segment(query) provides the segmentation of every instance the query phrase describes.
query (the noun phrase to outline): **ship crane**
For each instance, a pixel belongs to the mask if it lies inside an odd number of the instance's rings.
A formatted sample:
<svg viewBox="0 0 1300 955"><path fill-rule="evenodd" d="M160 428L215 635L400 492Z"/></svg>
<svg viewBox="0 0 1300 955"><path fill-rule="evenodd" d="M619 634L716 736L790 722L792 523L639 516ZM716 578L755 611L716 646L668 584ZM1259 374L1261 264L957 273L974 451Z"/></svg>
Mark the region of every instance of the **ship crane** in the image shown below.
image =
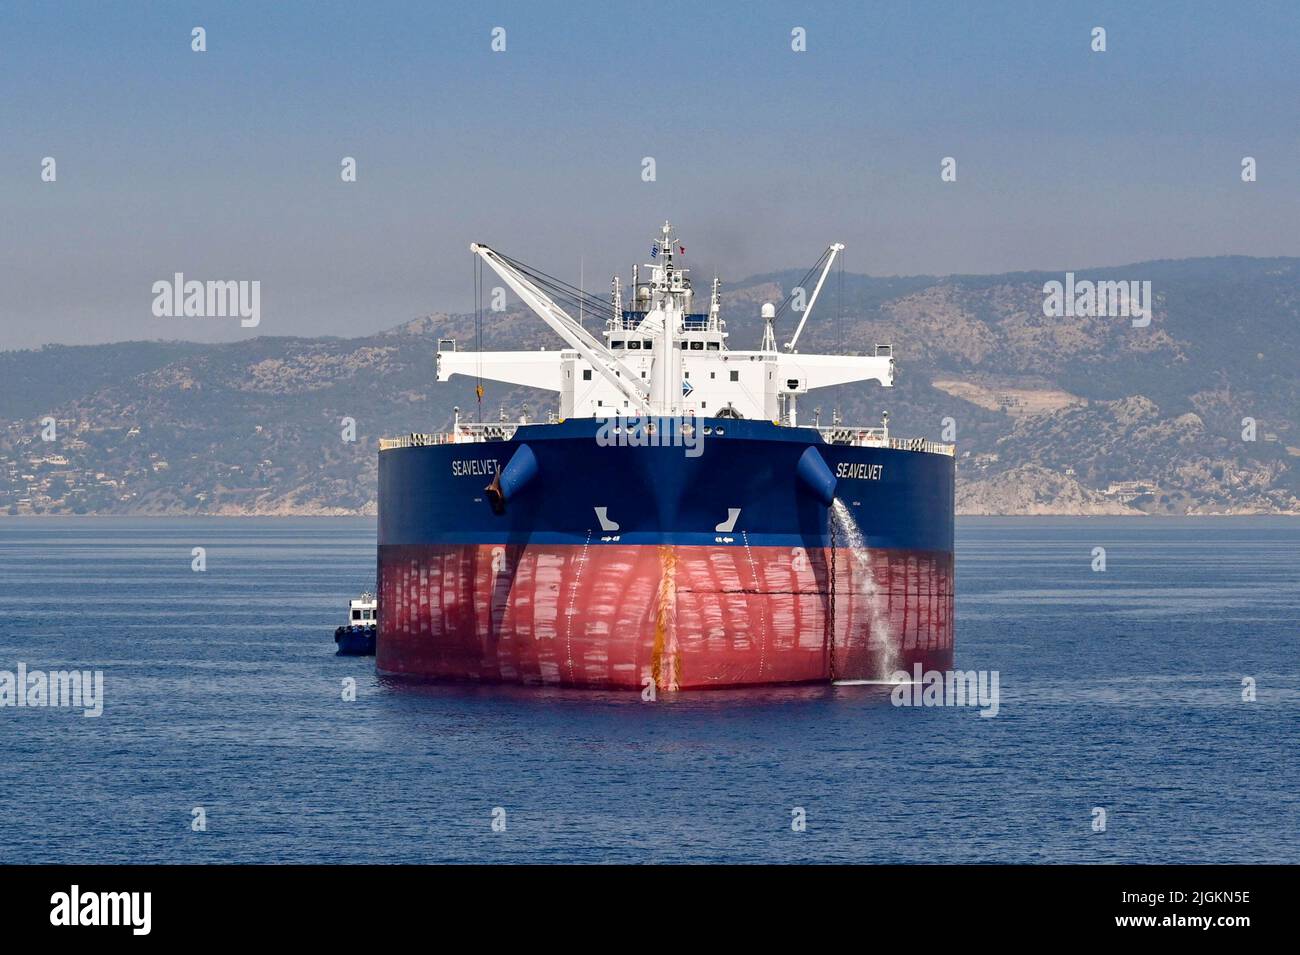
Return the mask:
<svg viewBox="0 0 1300 955"><path fill-rule="evenodd" d="M815 305L824 283L831 269L837 254L846 247L840 243L833 243L827 250L825 265L817 282L811 297L803 311L802 317L790 342L786 344L786 349L792 353L796 351L796 345L804 327Z"/></svg>
<svg viewBox="0 0 1300 955"><path fill-rule="evenodd" d="M542 320L618 390L638 413L649 414L649 388L606 347L570 316L530 279L491 248L481 243L471 243L470 250L488 264Z"/></svg>

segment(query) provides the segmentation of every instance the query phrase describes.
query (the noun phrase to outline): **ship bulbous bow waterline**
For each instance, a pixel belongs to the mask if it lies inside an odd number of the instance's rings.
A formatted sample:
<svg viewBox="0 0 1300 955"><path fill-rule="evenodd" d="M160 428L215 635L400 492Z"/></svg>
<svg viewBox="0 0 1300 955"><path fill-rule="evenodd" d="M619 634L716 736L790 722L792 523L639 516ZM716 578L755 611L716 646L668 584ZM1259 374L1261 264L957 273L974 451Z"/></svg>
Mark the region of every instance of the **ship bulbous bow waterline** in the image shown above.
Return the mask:
<svg viewBox="0 0 1300 955"><path fill-rule="evenodd" d="M651 246L646 280L637 269L626 290L616 278L607 304L476 242L471 248L564 341L565 348L536 352L461 352L452 341L439 343L437 379L459 374L553 391L559 407L547 423L465 423L457 415L449 432L381 441L379 479L377 668L384 675L425 680L494 682L662 691L891 678L896 671L951 669L953 654L953 572L954 454L951 445L890 436L886 417L879 428L799 422L798 400L816 388L860 382L893 385L893 347L877 345L871 355L807 355L796 346L839 249L831 244L808 276L819 275L788 342L778 348L776 331L786 306L763 305L765 335L759 351L729 350L716 278L707 308L696 309L690 279L677 260L686 251L666 225ZM587 329L598 316L605 320L599 337Z"/></svg>

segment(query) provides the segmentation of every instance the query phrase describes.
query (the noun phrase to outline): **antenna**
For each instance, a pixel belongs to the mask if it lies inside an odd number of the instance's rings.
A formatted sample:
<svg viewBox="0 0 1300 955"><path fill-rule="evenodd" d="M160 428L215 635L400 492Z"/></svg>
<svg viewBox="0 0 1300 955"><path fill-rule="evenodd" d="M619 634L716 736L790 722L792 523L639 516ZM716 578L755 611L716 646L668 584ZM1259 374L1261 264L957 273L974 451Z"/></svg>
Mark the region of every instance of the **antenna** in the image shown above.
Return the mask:
<svg viewBox="0 0 1300 955"><path fill-rule="evenodd" d="M774 330L776 311L775 306L771 303L764 303L761 308L761 316L765 323L761 352L775 353L777 348Z"/></svg>

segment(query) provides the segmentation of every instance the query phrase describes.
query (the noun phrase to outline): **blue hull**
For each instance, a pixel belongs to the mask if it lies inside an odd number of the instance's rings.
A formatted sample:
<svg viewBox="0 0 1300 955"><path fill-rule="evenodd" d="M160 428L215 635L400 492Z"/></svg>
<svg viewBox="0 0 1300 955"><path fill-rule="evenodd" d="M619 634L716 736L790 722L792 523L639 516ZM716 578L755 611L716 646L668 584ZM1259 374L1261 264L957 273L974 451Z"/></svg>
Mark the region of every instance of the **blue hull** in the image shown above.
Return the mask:
<svg viewBox="0 0 1300 955"><path fill-rule="evenodd" d="M336 630L335 641L338 647L335 655L342 656L373 656L376 652L376 643L377 627L371 627L363 628L341 627Z"/></svg>
<svg viewBox="0 0 1300 955"><path fill-rule="evenodd" d="M812 429L782 428L768 422L711 419L696 457L682 447L603 446L596 440L600 422L579 418L558 424L520 427L511 441L398 448L381 451L379 462L379 629L376 667L383 673L417 678L667 690L883 678L920 663L925 669L948 669L953 655L953 528L954 460L950 455L898 449L826 445Z"/></svg>
<svg viewBox="0 0 1300 955"><path fill-rule="evenodd" d="M594 440L599 422L578 418L557 424L521 426L512 441L403 448L380 453L378 545L447 544L579 544L617 534L619 544L648 546L671 545L831 546L831 530L827 507L799 481L800 457L812 447L836 478L836 493L853 514L869 548L952 552L955 468L952 456L900 450L823 444L813 430L784 428L768 422L710 419L699 456L690 458L681 447L602 447ZM536 457L536 474L500 515L493 513L483 489L506 466L523 444ZM720 541L717 526L726 522L733 507L741 509L728 541ZM599 506L618 531L607 534L595 510Z"/></svg>

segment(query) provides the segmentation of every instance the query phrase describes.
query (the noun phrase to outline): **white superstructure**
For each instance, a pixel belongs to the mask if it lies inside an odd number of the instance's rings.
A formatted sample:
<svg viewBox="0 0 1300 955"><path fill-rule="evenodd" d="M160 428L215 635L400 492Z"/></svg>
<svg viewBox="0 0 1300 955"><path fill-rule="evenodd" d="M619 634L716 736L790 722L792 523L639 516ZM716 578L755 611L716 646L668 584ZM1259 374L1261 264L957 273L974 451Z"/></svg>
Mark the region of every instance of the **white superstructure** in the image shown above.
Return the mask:
<svg viewBox="0 0 1300 955"><path fill-rule="evenodd" d="M814 389L873 379L885 387L894 384L892 346L877 346L871 356L812 355L797 352L797 343L841 245L831 245L823 257L826 262L790 342L779 350L774 331L775 307L766 303L761 311L766 324L763 345L756 351L729 350L725 325L719 315L719 283L715 278L707 308L697 311L688 270L676 266L674 254L680 247L667 222L652 245L647 281L636 268L627 291L615 277L610 302L602 307L606 326L598 339L560 305L562 285L479 243L470 248L563 339L566 347L558 350L483 352L457 351L453 341L439 343L436 379L444 382L457 373L559 393L559 417L666 416L734 417L771 420L798 427L798 399Z"/></svg>
<svg viewBox="0 0 1300 955"><path fill-rule="evenodd" d="M374 627L377 622L377 600L374 594L368 591L363 593L359 599L355 598L350 600L349 607L349 619L344 626L361 627Z"/></svg>

